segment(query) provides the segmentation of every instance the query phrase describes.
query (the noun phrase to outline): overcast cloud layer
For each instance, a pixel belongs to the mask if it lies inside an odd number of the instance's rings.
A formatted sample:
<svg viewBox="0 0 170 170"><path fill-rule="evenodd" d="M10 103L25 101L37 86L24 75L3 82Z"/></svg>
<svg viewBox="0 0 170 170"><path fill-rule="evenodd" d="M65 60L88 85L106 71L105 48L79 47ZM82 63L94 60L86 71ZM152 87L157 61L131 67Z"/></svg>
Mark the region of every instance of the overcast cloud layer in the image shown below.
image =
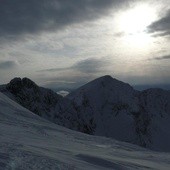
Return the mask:
<svg viewBox="0 0 170 170"><path fill-rule="evenodd" d="M168 7L170 4L169 0L163 0L161 1L153 0L60 0L0 0L0 84L6 83L15 77L29 77L38 84L53 87L66 87L75 88L95 78L108 74L123 81L133 84L170 83L170 64L168 63L170 54L169 50L170 42L168 38L170 34L170 11ZM156 16L160 16L148 24L144 33L139 31L132 32L136 27L135 22L142 14L133 15L131 21L131 18L126 19L126 12L136 9L140 10L143 6L148 8L144 8L143 12L147 13L150 8L157 12ZM121 15L125 17L122 24ZM126 24L123 28L119 29L119 26ZM157 9L164 12L164 14L156 11ZM128 31L132 31L131 35Z"/></svg>
<svg viewBox="0 0 170 170"><path fill-rule="evenodd" d="M21 35L27 33L31 34L43 31L52 31L60 29L65 26L75 23L92 20L102 16L107 13L109 9L118 8L120 4L127 5L128 1L126 0L0 0L0 36L8 36L8 37L12 36Z"/></svg>

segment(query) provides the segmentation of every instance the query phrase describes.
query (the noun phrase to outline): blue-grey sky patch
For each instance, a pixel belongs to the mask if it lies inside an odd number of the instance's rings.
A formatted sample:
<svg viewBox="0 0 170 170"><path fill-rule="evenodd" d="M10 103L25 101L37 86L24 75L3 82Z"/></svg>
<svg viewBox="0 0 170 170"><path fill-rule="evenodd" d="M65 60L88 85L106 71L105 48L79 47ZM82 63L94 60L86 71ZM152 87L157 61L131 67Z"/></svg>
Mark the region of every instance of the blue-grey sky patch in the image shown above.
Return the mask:
<svg viewBox="0 0 170 170"><path fill-rule="evenodd" d="M2 70L6 69L4 70L14 68L17 66L17 62L15 61L0 61L0 69Z"/></svg>

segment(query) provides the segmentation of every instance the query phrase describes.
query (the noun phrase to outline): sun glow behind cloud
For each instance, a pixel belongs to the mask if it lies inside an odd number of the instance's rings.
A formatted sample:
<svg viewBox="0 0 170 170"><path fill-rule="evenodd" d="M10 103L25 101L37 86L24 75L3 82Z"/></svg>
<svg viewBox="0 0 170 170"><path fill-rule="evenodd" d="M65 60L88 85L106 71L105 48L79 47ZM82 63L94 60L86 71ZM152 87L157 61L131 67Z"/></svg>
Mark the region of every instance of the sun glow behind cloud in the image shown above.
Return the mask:
<svg viewBox="0 0 170 170"><path fill-rule="evenodd" d="M156 20L157 16L156 15L156 10L152 7L147 4L141 4L143 5L139 5L129 10L127 10L118 14L117 19L117 26L118 32L122 33L122 37L125 42L130 46L133 46L134 49L140 47L138 48L143 48L152 42L152 37L146 32L147 26L151 24L152 22Z"/></svg>
<svg viewBox="0 0 170 170"><path fill-rule="evenodd" d="M153 5L148 3L142 4L136 3L138 4L133 4L133 7L129 7L125 10L123 10L115 14L114 13L107 18L103 19L101 23L103 24L102 28L106 28L101 32L106 33L100 37L105 36L105 42L107 42L106 48L110 49L110 54L107 55L110 56L110 59L114 66L111 70L113 70L114 75L118 74L118 78L123 76L126 77L130 75L134 77L140 76L141 77L146 77L146 74L149 75L153 73L153 68L149 65L147 61L158 49L155 38L150 35L147 31L147 27L153 22L158 19L157 8Z"/></svg>
<svg viewBox="0 0 170 170"><path fill-rule="evenodd" d="M133 8L133 9L128 10L122 13L123 14L119 16L120 26L120 30L121 28L123 32L124 31L129 34L136 34L145 31L146 27L150 24L155 20L156 16L155 10L151 7L148 5L144 4L142 5L138 5L138 6Z"/></svg>

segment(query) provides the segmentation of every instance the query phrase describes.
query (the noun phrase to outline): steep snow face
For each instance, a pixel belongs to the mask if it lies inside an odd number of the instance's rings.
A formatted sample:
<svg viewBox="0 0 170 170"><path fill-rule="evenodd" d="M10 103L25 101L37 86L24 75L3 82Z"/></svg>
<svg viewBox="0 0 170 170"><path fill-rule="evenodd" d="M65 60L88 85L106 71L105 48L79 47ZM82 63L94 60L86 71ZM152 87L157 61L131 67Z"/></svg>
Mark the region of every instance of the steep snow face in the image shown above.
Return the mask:
<svg viewBox="0 0 170 170"><path fill-rule="evenodd" d="M63 99L62 98L62 97L51 90L47 89L37 86L34 82L27 78L22 78L24 79L19 78L15 78L9 82L7 85L0 88L0 91L26 108L30 110L35 113L44 117L48 117L52 116L50 114L54 109L59 100Z"/></svg>
<svg viewBox="0 0 170 170"><path fill-rule="evenodd" d="M141 148L137 146L107 138L91 136L67 129L52 123L34 114L8 98L8 97L0 93L0 166L0 170L36 170L41 169L50 170L54 169L59 170L112 170L114 169L119 170L153 169L170 170L170 153L165 153L153 152L149 150Z"/></svg>
<svg viewBox="0 0 170 170"><path fill-rule="evenodd" d="M68 95L67 98L71 100L76 111L79 112L80 116L83 119L85 130L83 131L92 134L105 136L112 137L116 139L137 144L146 147L158 150L170 151L170 95L169 91L158 89L151 89L141 92L136 91L129 85L112 78L109 76L105 76L91 82L80 88L74 92Z"/></svg>
<svg viewBox="0 0 170 170"><path fill-rule="evenodd" d="M146 146L150 148L159 150L170 151L170 91L168 91L160 89L149 89L140 93L139 98L139 103L140 109L136 118L136 126L138 130L139 138L139 139L144 141Z"/></svg>
<svg viewBox="0 0 170 170"><path fill-rule="evenodd" d="M104 76L93 81L80 88L66 97L72 101L74 106L83 118L84 122L86 122L88 130L92 134L113 137L117 139L130 142L135 142L136 137L134 126L134 121L133 116L131 113L139 111L138 105L137 92L129 85L115 79L109 76Z"/></svg>

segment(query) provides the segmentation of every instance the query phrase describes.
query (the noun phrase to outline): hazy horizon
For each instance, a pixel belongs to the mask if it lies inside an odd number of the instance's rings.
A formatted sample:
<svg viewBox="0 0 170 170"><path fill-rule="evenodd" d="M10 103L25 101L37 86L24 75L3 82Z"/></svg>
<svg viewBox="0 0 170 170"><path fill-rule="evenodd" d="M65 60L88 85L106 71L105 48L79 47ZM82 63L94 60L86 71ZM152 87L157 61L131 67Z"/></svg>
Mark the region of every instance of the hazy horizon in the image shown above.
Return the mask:
<svg viewBox="0 0 170 170"><path fill-rule="evenodd" d="M38 86L42 86L42 87L51 89L56 92L64 93L64 94L69 92L69 93L92 81L96 79L92 79L92 80L84 82L80 82L79 85L77 82L76 86L74 83L72 86L68 86L63 82L62 86L61 83L59 84L44 85L40 84L37 83L36 80L34 81ZM166 90L170 90L170 84L130 84L133 88L140 91L152 88L160 88ZM4 84L0 84L0 86L4 85L10 82L12 79L10 80ZM14 77L13 79L18 78L26 78L24 77ZM104 75L101 77L106 76L108 75ZM124 83L128 83L129 84L128 82L124 82ZM121 81L118 79L117 79L117 80ZM99 78L98 76L97 78ZM112 78L114 78L113 76Z"/></svg>

